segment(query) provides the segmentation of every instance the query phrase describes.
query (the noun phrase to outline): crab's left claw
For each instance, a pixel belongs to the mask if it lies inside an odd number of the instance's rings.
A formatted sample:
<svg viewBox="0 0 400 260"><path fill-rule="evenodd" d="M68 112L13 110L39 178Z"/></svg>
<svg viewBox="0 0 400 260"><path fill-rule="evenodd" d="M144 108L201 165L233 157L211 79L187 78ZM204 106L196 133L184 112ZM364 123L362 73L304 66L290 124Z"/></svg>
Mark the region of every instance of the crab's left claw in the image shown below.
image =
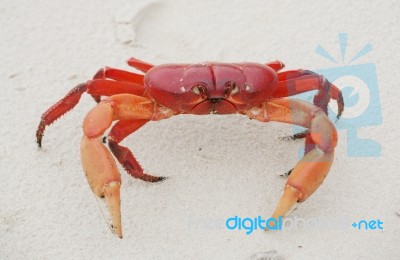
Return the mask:
<svg viewBox="0 0 400 260"><path fill-rule="evenodd" d="M122 238L122 230L120 204L120 194L121 178L114 159L109 151L102 143L99 138L90 138L84 135L81 144L81 157L84 170L87 179L92 190L95 195L101 198L105 198L111 219L112 223L111 229L118 237Z"/></svg>

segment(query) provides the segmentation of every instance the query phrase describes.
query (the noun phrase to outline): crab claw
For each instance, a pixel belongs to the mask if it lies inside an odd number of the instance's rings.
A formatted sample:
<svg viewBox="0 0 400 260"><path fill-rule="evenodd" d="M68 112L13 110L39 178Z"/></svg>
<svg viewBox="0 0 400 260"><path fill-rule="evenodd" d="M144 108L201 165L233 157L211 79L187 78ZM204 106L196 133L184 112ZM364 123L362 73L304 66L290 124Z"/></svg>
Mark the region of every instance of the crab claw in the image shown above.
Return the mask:
<svg viewBox="0 0 400 260"><path fill-rule="evenodd" d="M120 206L120 194L121 178L114 159L111 154L102 143L99 138L90 138L84 135L81 144L81 158L84 171L89 184L94 194L101 198L105 198L106 202L112 222L111 229L118 237L122 238L122 230Z"/></svg>
<svg viewBox="0 0 400 260"><path fill-rule="evenodd" d="M280 217L285 217L290 211L296 203L300 203L306 200L321 184L327 175L331 166L333 159L333 152L323 152L318 149L314 149L307 154L305 156L295 167L287 180L284 191L280 200L276 207L275 211L272 216L272 218L277 219Z"/></svg>

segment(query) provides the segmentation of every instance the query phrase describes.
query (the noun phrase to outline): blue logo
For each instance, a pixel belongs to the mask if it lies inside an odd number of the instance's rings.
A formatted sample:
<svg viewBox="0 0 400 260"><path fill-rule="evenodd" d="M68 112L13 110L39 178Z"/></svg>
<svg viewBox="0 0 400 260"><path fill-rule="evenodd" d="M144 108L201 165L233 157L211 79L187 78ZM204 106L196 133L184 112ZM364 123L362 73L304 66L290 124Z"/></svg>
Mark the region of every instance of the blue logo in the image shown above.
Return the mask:
<svg viewBox="0 0 400 260"><path fill-rule="evenodd" d="M259 230L263 231L266 229L280 231L284 231L296 229L317 230L343 230L351 228L359 230L384 230L383 221L376 219L367 220L363 219L358 221L355 221L347 217L336 217L320 218L322 217L304 219L296 216L284 218L281 217L264 219L260 216L252 218L246 217L245 219L238 216L234 216L225 220L225 227L230 230L244 230L248 236L254 231Z"/></svg>
<svg viewBox="0 0 400 260"><path fill-rule="evenodd" d="M242 229L246 230L246 235L252 234L251 233L255 230L259 229L261 230L265 230L266 228L270 230L281 230L282 228L282 222L283 218L279 217L278 219L272 218L265 220L260 216L256 218L245 218L243 219L237 216L230 218L227 219L225 224L228 229L233 230L237 228L238 230L242 230Z"/></svg>
<svg viewBox="0 0 400 260"><path fill-rule="evenodd" d="M370 221L365 220L361 220L357 222L353 222L352 226L356 229L363 230L368 230L383 229L383 222L379 219L375 220L368 220Z"/></svg>
<svg viewBox="0 0 400 260"><path fill-rule="evenodd" d="M370 42L366 44L353 56L348 59L346 50L348 39L348 33L339 33L339 41L341 56L339 61L336 59L319 44L315 49L316 53L331 62L338 66L313 70L317 73L325 76L328 80L342 91L345 106L343 116L334 124L338 130L343 129L347 129L347 154L351 157L378 157L381 153L381 146L377 141L369 139L363 139L358 136L358 129L382 124L382 118L376 67L374 63L352 64L357 60L373 50ZM330 102L328 109L328 113L331 120L335 123L337 112L337 106L335 102ZM302 99L312 103L313 97L316 91L297 95ZM299 127L295 127L294 131L299 133Z"/></svg>

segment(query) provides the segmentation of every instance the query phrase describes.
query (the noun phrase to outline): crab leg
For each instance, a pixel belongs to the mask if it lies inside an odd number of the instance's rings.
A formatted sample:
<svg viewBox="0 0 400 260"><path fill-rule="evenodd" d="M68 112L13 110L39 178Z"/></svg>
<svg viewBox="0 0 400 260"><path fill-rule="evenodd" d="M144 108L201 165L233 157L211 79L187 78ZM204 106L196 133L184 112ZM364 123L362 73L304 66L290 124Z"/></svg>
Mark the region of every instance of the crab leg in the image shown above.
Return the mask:
<svg viewBox="0 0 400 260"><path fill-rule="evenodd" d="M113 80L126 82L139 84L143 84L144 75L134 73L109 67L106 67L101 69L97 72L93 78L94 79L113 79Z"/></svg>
<svg viewBox="0 0 400 260"><path fill-rule="evenodd" d="M133 57L127 60L128 65L137 69L143 72L146 72L151 69L154 65L148 63L140 60Z"/></svg>
<svg viewBox="0 0 400 260"><path fill-rule="evenodd" d="M339 118L343 111L344 107L344 103L342 94L340 90L336 86L332 84L323 76L311 71L307 70L293 70L289 71L278 73L278 88L273 96L277 98L290 96L302 93L313 90L318 90L318 92L314 98L314 104L324 110L325 113L327 113L327 106L331 98L337 101L338 107L338 113L337 117Z"/></svg>
<svg viewBox="0 0 400 260"><path fill-rule="evenodd" d="M165 177L154 176L144 173L144 171L132 153L127 147L121 146L119 144L125 137L131 134L148 122L148 120L143 119L141 120L121 120L116 123L111 130L108 136L108 141L109 147L112 152L117 159L127 172L133 177L141 179L145 181L153 182L157 182L165 179Z"/></svg>
<svg viewBox="0 0 400 260"><path fill-rule="evenodd" d="M97 72L93 78L94 79L110 79L115 80L119 82L133 83L135 84L143 87L143 83L144 75L142 75L125 71L109 67L106 67L101 69ZM99 94L91 94L94 99L97 103L101 101L100 97L101 95L106 96L110 96L106 94L101 93ZM108 92L112 91L112 86L108 86ZM110 95L117 94L119 93L111 93ZM134 94L136 93L126 92L125 93L129 93ZM120 92L120 93L124 93L124 92Z"/></svg>
<svg viewBox="0 0 400 260"><path fill-rule="evenodd" d="M80 99L82 94L87 91L87 83L83 83L78 85L68 92L65 97L60 100L55 104L48 109L47 111L42 114L40 123L36 132L36 138L38 146L41 147L43 134L44 136L45 127L51 124L63 115L76 106Z"/></svg>
<svg viewBox="0 0 400 260"><path fill-rule="evenodd" d="M136 83L123 82L105 79L96 79L88 82L87 92L93 96L110 96L118 94L131 94L136 95L143 96L145 92L144 86Z"/></svg>
<svg viewBox="0 0 400 260"><path fill-rule="evenodd" d="M284 68L285 66L283 62L278 60L264 64L270 67L276 71L277 72Z"/></svg>
<svg viewBox="0 0 400 260"><path fill-rule="evenodd" d="M259 107L248 110L246 113L249 117L262 121L274 121L299 125L308 128L311 137L316 146L301 159L294 168L285 185L284 192L272 216L273 218L284 217L296 202L303 202L320 186L328 173L333 160L334 150L337 143L337 134L336 130L331 122L320 108L305 102L298 100L293 100L286 98L268 101Z"/></svg>
<svg viewBox="0 0 400 260"><path fill-rule="evenodd" d="M83 93L87 92L89 94L96 96L101 95L106 96L124 93L128 93L136 95L144 95L145 90L143 86L133 83L119 82L110 80L102 79L98 79L96 80L91 80L85 83L79 84L66 94L66 96L60 100L55 104L48 109L44 114L43 112L36 134L37 142L40 148L42 143L42 139L46 126L51 124L63 115L75 107L78 103Z"/></svg>

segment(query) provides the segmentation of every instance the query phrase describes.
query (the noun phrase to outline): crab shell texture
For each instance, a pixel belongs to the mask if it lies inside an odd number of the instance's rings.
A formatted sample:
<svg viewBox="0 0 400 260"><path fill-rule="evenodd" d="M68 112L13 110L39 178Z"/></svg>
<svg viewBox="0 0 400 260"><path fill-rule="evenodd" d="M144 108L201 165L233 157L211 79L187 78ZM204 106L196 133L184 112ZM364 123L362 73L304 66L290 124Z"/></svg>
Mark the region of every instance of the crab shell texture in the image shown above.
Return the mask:
<svg viewBox="0 0 400 260"><path fill-rule="evenodd" d="M253 63L234 64L218 63L193 64L195 65L170 64L155 66L146 73L144 79L144 83L150 97L156 102L175 111L199 115L212 113L217 114L230 114L249 109L273 97L273 94L277 87L277 73L271 68L265 65Z"/></svg>

